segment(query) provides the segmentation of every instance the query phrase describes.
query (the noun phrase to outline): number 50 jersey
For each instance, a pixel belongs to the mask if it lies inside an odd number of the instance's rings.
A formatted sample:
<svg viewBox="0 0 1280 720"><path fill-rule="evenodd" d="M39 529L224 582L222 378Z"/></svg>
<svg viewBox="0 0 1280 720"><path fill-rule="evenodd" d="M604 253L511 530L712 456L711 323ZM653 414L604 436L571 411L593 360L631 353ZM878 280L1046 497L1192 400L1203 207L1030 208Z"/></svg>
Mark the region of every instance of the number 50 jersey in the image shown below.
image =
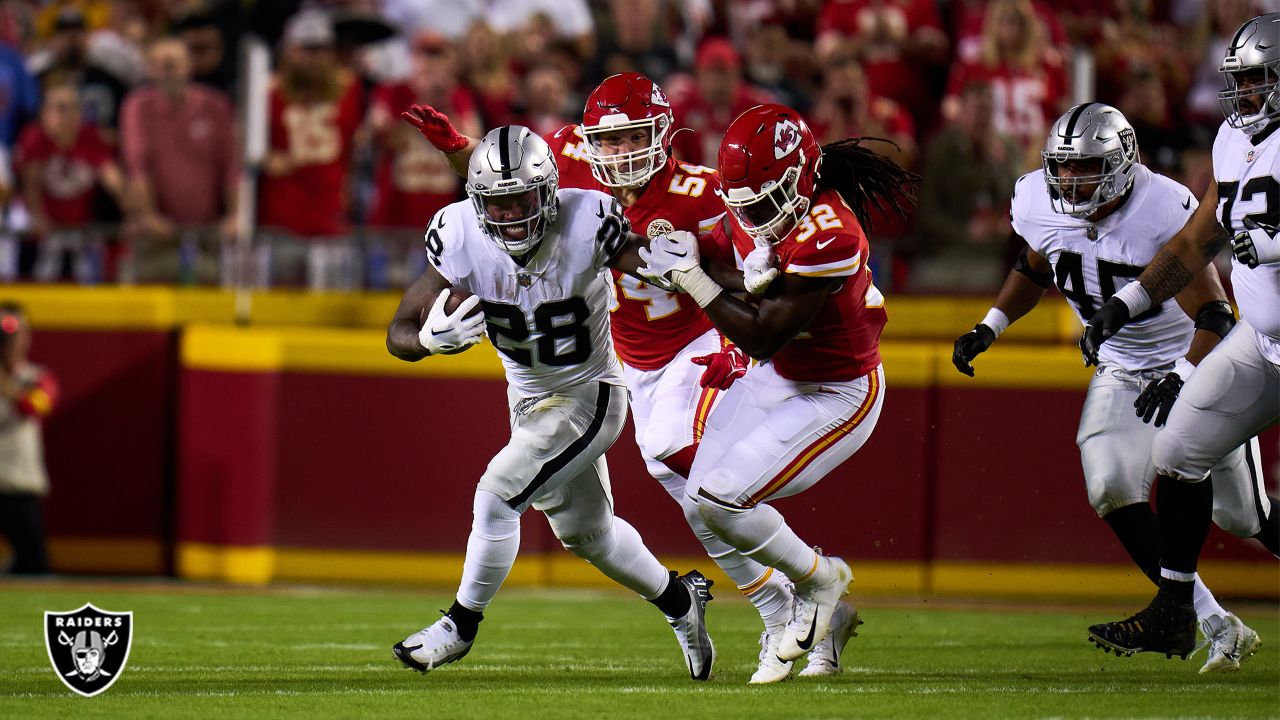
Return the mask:
<svg viewBox="0 0 1280 720"><path fill-rule="evenodd" d="M595 381L624 385L609 332L610 283L604 269L624 243L630 226L613 197L591 190L560 189L558 218L524 268L483 233L471 200L454 203L438 211L428 227L426 246L428 260L450 284L480 297L490 341L499 352L508 381L521 398L544 394L572 385Z"/></svg>
<svg viewBox="0 0 1280 720"><path fill-rule="evenodd" d="M1011 212L1013 228L1033 250L1052 263L1056 285L1084 323L1118 290L1136 279L1166 241L1181 230L1198 205L1191 192L1182 185L1139 164L1130 195L1121 207L1097 223L1053 212L1042 169L1024 175L1016 182ZM1098 361L1135 372L1164 366L1185 355L1194 332L1194 324L1173 298L1141 314L1101 347Z"/></svg>

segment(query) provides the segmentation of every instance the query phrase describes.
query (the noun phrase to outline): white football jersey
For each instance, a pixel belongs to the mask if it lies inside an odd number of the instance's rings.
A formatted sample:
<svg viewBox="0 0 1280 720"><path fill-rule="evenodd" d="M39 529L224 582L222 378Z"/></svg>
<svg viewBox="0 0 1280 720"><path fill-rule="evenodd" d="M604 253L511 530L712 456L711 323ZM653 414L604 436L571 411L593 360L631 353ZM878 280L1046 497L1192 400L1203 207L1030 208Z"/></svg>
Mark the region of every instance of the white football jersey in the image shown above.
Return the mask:
<svg viewBox="0 0 1280 720"><path fill-rule="evenodd" d="M1260 223L1275 227L1280 226L1280 133L1275 120L1271 131L1251 137L1223 122L1214 141L1212 153L1213 168L1219 196L1218 219L1231 236L1243 230L1243 219L1247 216ZM1263 264L1251 269L1233 258L1231 281L1240 314L1256 331L1272 341L1270 351L1266 353L1274 362L1280 361L1280 263Z"/></svg>
<svg viewBox="0 0 1280 720"><path fill-rule="evenodd" d="M625 240L630 227L614 197L594 190L560 189L558 217L526 267L522 267L485 235L470 199L446 206L433 217L425 237L428 261L454 286L480 297L490 341L499 352L508 382L522 398L540 395L572 385L597 381L623 385L621 369L616 358L609 329L610 274L602 271Z"/></svg>
<svg viewBox="0 0 1280 720"><path fill-rule="evenodd" d="M1052 263L1056 285L1079 316L1083 326L1114 293L1136 279L1166 241L1181 230L1198 205L1192 193L1182 185L1139 164L1130 195L1121 207L1097 223L1054 212L1042 169L1024 175L1016 182L1011 212L1013 228L1034 251ZM1194 330L1194 323L1172 298L1142 314L1101 346L1099 363L1114 365L1132 372L1166 366L1187 353Z"/></svg>

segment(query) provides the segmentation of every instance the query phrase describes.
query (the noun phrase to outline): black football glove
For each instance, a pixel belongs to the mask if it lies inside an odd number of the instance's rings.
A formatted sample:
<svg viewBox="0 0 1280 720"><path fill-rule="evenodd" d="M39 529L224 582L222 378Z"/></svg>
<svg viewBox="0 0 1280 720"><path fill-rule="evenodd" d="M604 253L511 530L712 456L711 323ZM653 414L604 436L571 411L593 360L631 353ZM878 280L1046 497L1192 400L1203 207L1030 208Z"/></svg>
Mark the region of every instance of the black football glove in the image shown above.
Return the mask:
<svg viewBox="0 0 1280 720"><path fill-rule="evenodd" d="M979 355L988 350L996 338L994 331L985 324L979 323L969 332L955 339L952 361L958 371L971 377L975 376L971 361Z"/></svg>
<svg viewBox="0 0 1280 720"><path fill-rule="evenodd" d="M1156 427L1162 427L1165 423L1184 383L1177 372L1171 372L1160 379L1151 381L1135 401L1136 415L1142 418L1144 423L1151 423L1154 415Z"/></svg>
<svg viewBox="0 0 1280 720"><path fill-rule="evenodd" d="M1103 343L1122 329L1131 320L1128 308L1122 300L1113 297L1101 306L1088 321L1086 329L1079 342L1085 365L1089 366L1098 365L1098 353Z"/></svg>

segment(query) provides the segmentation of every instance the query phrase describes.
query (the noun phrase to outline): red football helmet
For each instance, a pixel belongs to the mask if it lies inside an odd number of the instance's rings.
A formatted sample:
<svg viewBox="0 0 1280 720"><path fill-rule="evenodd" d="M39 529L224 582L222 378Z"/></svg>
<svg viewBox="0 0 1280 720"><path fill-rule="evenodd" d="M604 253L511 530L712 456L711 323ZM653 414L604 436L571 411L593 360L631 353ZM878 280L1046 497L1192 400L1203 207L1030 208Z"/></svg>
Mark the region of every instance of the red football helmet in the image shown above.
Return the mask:
<svg viewBox="0 0 1280 720"><path fill-rule="evenodd" d="M758 242L777 243L785 237L808 210L819 173L823 152L805 120L794 109L778 104L763 104L747 110L734 120L726 131L717 155L724 202L746 232Z"/></svg>
<svg viewBox="0 0 1280 720"><path fill-rule="evenodd" d="M667 96L656 83L639 73L624 73L610 76L594 89L588 98L581 127L586 141L586 154L591 164L594 177L606 187L634 187L642 185L662 168L669 154L674 119ZM639 138L641 147L633 150L625 131L647 130L649 138ZM603 142L607 138L618 139L619 134L623 141L617 144Z"/></svg>

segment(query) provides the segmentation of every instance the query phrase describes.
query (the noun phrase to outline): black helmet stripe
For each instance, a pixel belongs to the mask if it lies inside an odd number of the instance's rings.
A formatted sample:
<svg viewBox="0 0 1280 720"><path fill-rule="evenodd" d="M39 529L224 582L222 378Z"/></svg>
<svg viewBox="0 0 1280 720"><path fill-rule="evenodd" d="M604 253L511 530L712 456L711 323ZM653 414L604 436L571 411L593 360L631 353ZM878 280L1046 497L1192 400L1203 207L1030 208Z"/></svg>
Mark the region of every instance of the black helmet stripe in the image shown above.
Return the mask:
<svg viewBox="0 0 1280 720"><path fill-rule="evenodd" d="M500 155L500 170L504 180L512 178L511 165L509 147L509 136L510 126L505 126L501 128L498 142Z"/></svg>
<svg viewBox="0 0 1280 720"><path fill-rule="evenodd" d="M1096 104L1092 102L1080 104L1072 114L1064 131L1063 136L1069 138L1074 137L1074 133L1077 122L1085 110Z"/></svg>

